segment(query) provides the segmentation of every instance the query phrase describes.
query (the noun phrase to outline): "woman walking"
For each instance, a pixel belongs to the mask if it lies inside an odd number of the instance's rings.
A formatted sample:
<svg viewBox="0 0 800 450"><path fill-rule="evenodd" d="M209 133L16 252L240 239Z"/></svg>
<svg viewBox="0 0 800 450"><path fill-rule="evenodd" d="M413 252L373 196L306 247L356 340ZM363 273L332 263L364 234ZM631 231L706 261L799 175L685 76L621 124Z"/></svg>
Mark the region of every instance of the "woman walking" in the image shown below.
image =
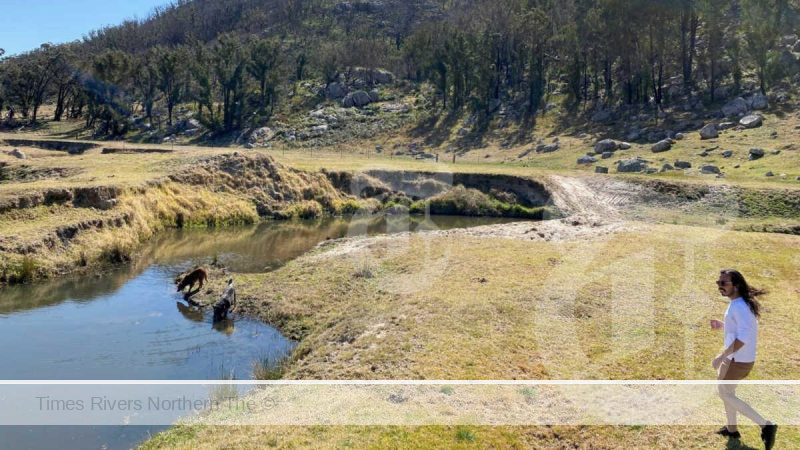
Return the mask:
<svg viewBox="0 0 800 450"><path fill-rule="evenodd" d="M720 293L729 298L730 302L725 314L724 321L711 320L711 328L724 330L724 350L712 360L712 365L717 371L717 380L743 380L753 368L756 356L758 325L757 319L760 315L760 306L755 297L763 293L750 287L741 273L735 270L721 270L717 285ZM740 413L762 427L761 438L767 450L773 447L778 426L765 419L749 405L735 395L736 384L725 384L719 386L718 390L725 407L728 425L723 427L716 433L738 440L741 436L737 429L737 413Z"/></svg>

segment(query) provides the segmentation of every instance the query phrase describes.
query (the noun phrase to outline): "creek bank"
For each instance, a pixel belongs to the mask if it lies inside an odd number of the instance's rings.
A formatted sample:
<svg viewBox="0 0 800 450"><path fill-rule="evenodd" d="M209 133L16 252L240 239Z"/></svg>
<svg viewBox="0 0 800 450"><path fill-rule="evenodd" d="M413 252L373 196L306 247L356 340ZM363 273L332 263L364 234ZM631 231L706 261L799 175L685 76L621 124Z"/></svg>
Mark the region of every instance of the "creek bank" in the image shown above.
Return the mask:
<svg viewBox="0 0 800 450"><path fill-rule="evenodd" d="M307 172L283 166L264 154L247 155L234 153L196 159L177 168L171 175L132 185L68 186L35 190L21 189L0 199L0 216L7 230L0 238L0 283L18 283L101 267L131 260L140 244L162 230L172 228L211 227L254 223L262 219L315 218L332 215L345 215L383 210L390 214L421 213L529 218L537 220L556 216L552 208L544 208L550 196L542 184L526 178L475 174L440 174L420 172L371 171L366 173ZM16 231L23 228L29 231L23 236ZM62 221L52 219L64 216Z"/></svg>
<svg viewBox="0 0 800 450"><path fill-rule="evenodd" d="M543 184L530 178L504 175L465 173L443 173L433 172L372 170L364 172L346 172L324 171L336 188L357 198L377 200L389 214L400 214L404 213L419 214L483 216L525 218L539 220L558 217L560 212L550 202L551 194Z"/></svg>
<svg viewBox="0 0 800 450"><path fill-rule="evenodd" d="M284 167L265 155L245 156L235 153L198 160L181 167L173 175L131 186L118 185L56 188L7 195L0 205L0 216L7 231L0 239L0 283L20 283L127 261L133 258L140 244L162 230L170 228L211 227L255 223L262 217L282 214L291 216L293 206L304 201L324 205L325 211L334 212L347 198L331 186L325 175L304 172ZM64 216L62 223L51 219L55 216ZM42 223L31 231L30 223ZM25 235L18 234L17 229L27 229Z"/></svg>
<svg viewBox="0 0 800 450"><path fill-rule="evenodd" d="M22 147L33 147L42 149L66 152L73 155L79 155L84 153L89 150L100 147L98 144L82 142L62 141L39 140L19 139L5 139L5 141L9 146Z"/></svg>

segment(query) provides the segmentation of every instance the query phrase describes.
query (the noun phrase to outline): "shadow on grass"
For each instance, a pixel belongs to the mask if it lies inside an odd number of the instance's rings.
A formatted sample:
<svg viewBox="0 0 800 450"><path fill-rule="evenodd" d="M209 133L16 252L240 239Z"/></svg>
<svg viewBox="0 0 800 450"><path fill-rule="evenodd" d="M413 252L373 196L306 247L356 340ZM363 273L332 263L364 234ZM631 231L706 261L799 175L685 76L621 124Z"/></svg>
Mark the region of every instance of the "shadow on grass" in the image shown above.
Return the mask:
<svg viewBox="0 0 800 450"><path fill-rule="evenodd" d="M415 138L422 138L427 146L438 147L449 139L451 130L461 116L461 111L450 111L447 115L443 117L437 114L433 114L423 119L410 131L410 135Z"/></svg>
<svg viewBox="0 0 800 450"><path fill-rule="evenodd" d="M757 448L748 445L743 443L738 439L729 438L726 445L725 450L757 450Z"/></svg>

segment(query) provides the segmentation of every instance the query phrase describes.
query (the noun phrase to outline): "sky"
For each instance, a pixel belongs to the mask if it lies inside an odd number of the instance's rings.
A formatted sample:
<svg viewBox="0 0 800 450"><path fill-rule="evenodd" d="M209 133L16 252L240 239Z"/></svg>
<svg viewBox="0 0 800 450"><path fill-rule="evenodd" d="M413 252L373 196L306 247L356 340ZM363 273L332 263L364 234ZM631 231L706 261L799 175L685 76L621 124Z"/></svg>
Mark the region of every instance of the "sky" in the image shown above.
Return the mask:
<svg viewBox="0 0 800 450"><path fill-rule="evenodd" d="M20 53L37 48L44 42L63 43L80 39L90 31L109 25L117 25L126 19L147 17L154 7L167 4L170 0L0 0L0 48L6 49L6 56Z"/></svg>

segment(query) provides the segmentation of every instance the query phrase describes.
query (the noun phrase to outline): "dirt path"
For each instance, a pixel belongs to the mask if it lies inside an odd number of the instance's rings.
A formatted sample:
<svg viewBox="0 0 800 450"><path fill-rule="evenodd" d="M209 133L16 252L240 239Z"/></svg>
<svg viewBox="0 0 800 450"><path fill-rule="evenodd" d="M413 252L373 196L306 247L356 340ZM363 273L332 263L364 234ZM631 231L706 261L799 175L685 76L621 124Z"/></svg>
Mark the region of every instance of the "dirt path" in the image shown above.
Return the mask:
<svg viewBox="0 0 800 450"><path fill-rule="evenodd" d="M643 188L634 184L607 178L595 177L580 177L550 176L545 182L552 195L551 203L564 213L564 218L534 222L529 221L490 225L461 229L428 231L414 234L427 237L443 236L460 237L495 238L557 242L589 239L618 232L632 230L637 226L633 223L625 220L624 209L636 203ZM359 252L383 241L406 238L413 233L400 233L386 236L344 238L320 244L324 250L314 258L323 258L338 257Z"/></svg>
<svg viewBox="0 0 800 450"><path fill-rule="evenodd" d="M547 183L552 195L552 203L569 216L578 216L606 222L622 220L621 208L632 203L641 190L638 186L625 182L607 178L591 177L569 177L553 175L548 178Z"/></svg>

